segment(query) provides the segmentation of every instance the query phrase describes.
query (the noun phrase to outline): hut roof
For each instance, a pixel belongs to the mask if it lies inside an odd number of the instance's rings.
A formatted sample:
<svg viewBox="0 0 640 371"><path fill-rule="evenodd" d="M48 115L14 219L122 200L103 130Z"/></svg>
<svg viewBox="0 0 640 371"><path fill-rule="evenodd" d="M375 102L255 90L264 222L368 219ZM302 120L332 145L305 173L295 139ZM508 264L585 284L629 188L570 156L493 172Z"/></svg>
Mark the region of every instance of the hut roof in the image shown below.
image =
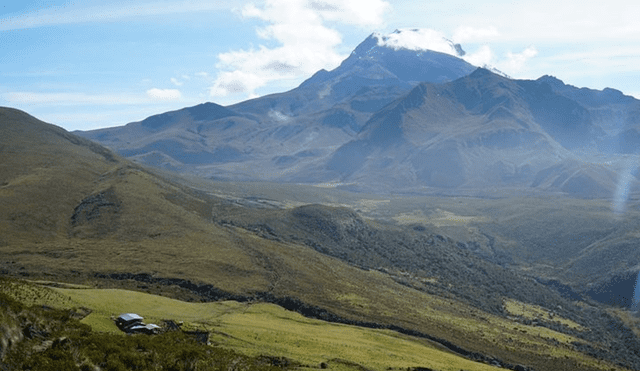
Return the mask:
<svg viewBox="0 0 640 371"><path fill-rule="evenodd" d="M142 321L143 319L144 318L134 313L124 313L126 314L122 314L117 318L119 319L126 322L137 321L137 320Z"/></svg>

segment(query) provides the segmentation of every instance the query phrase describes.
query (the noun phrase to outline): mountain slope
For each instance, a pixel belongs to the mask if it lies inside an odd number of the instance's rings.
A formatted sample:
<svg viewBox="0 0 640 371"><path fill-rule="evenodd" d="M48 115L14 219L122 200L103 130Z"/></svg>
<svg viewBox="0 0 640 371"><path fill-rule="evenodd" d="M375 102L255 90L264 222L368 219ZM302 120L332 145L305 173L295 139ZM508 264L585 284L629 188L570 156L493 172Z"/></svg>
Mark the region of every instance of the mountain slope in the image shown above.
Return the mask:
<svg viewBox="0 0 640 371"><path fill-rule="evenodd" d="M543 76L537 81L543 81L551 86L554 91L579 103L587 109L593 121L606 135L601 135L597 143L597 149L602 152L607 153L637 154L640 142L640 101L615 89L607 88L601 91L585 88L578 88L565 84L553 76Z"/></svg>
<svg viewBox="0 0 640 371"><path fill-rule="evenodd" d="M640 117L640 102L611 89L600 91L572 87L553 77L544 76L536 80L513 80L482 68L476 70L459 57L464 53L458 45L448 44L450 54L390 42L410 31L405 30L386 36L372 34L334 71L320 71L293 90L242 102L226 108L209 103L159 115L126 126L79 134L107 145L125 156L146 164L215 179L266 180L317 184L331 183L374 192L483 192L487 189L518 189L522 191L565 193L580 197L611 197L615 191L615 180L627 165L618 155L636 153L640 137L635 117Z"/></svg>
<svg viewBox="0 0 640 371"><path fill-rule="evenodd" d="M613 194L613 172L603 166L583 164L569 149L573 143L594 141L597 128L587 120L582 119L587 113L576 103L566 103L567 98L553 93L549 86L541 82L511 80L484 69L479 69L468 76L446 84L420 84L408 94L373 115L355 139L339 148L329 159L294 176L292 180L301 181L310 178L316 181L329 180L346 183L356 183L362 188L388 191L392 189L419 190L424 186L445 189L493 187L530 187L586 196L605 196Z"/></svg>
<svg viewBox="0 0 640 371"><path fill-rule="evenodd" d="M286 93L276 94L236 104L230 107L242 112L259 113L272 109L290 116L298 116L305 112L323 111L348 102L348 107L357 112L375 112L398 95L404 93L420 82L431 82L438 83L451 81L469 74L476 68L463 60L448 54L422 49L396 48L383 43L384 35L372 34L354 49L350 56L342 62L340 66L331 71L321 70L305 81L297 88Z"/></svg>
<svg viewBox="0 0 640 371"><path fill-rule="evenodd" d="M602 90L597 90L586 88L578 88L564 83L555 77L546 75L541 77L537 81L546 83L556 92L577 102L590 111L592 119L606 132L610 134L617 134L619 130L625 129L638 124L638 114L640 107L640 101L617 90L609 88Z"/></svg>
<svg viewBox="0 0 640 371"><path fill-rule="evenodd" d="M277 179L316 159L326 157L337 147L351 140L373 113L403 94L422 81L440 82L453 80L470 73L475 69L463 60L447 54L426 50L395 49L381 44L382 35L371 35L338 67L331 71L320 71L293 90L246 101L225 108L212 103L208 103L151 117L122 127L75 133L108 146L122 155L146 164L218 178L247 179Z"/></svg>
<svg viewBox="0 0 640 371"><path fill-rule="evenodd" d="M640 362L630 351L637 340L619 320L593 307L587 314L549 289L460 251L455 242L428 233L369 225L352 212L332 208L309 206L266 214L187 187L112 155L109 151L35 119L19 111L4 108L0 110L0 151L3 161L0 194L0 223L2 238L0 268L4 274L19 275L35 279L60 279L97 285L134 288L200 300L236 299L270 301L312 316L347 323L387 328L436 341L451 351L481 361L506 365L527 364L544 371L562 363L569 369L595 370L601 368L590 354L572 345L571 341L600 350L615 345L617 351L592 353L607 359L602 368L620 362L630 368ZM591 329L582 331L564 327L549 319L541 329L506 318L500 295L550 307L560 302L560 316ZM490 277L505 293L493 292L494 298L484 303L481 296L467 297L475 285L468 277ZM415 259L438 261L435 268L408 264ZM523 343L514 349L501 336L516 337ZM621 327L620 331L607 331L608 322ZM550 339L562 342L560 356ZM536 294L527 299L518 286ZM487 339L485 334L498 330L499 335ZM458 268L467 273L451 277ZM395 259L393 251L407 251ZM353 246L339 243L344 240L353 240ZM363 226L360 234L350 226ZM447 290L448 285L459 285L459 289ZM379 239L386 244L373 245Z"/></svg>

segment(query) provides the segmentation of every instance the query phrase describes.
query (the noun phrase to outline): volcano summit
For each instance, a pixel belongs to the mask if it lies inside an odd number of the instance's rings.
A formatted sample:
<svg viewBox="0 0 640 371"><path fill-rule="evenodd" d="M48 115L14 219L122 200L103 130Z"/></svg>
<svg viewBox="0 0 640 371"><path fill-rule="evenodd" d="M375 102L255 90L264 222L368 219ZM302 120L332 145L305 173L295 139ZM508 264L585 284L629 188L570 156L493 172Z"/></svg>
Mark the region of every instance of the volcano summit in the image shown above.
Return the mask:
<svg viewBox="0 0 640 371"><path fill-rule="evenodd" d="M615 193L617 173L623 169L620 155L635 151L633 132L638 133L640 101L612 89L601 91L576 88L548 75L536 80L514 80L489 69L473 67L463 59L465 53L460 45L425 34L423 30L400 30L388 35L371 34L333 71L320 70L294 90L250 100L226 107L208 103L158 115L121 127L76 133L108 146L125 156L142 163L220 180L261 180L313 184L324 183L349 184L351 188L379 192L474 193L484 189L520 189L524 191L562 192L582 197L602 197ZM425 38L434 50L422 48ZM601 157L605 154L611 157L604 162Z"/></svg>

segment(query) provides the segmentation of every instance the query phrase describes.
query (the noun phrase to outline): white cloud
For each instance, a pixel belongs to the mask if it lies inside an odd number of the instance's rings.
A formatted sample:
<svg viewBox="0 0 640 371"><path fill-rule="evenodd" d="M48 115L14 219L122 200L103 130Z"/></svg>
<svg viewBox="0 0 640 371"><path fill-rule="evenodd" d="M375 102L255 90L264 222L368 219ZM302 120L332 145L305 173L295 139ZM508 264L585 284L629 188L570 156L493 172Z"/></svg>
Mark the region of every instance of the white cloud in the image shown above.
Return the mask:
<svg viewBox="0 0 640 371"><path fill-rule="evenodd" d="M489 29L493 27L499 31L499 36L493 36L500 41L534 43L540 46L544 44L569 44L579 42L587 44L595 41L612 40L635 43L640 39L640 24L637 19L640 12L640 3L626 0L563 0L491 1L487 2L462 0L450 0L445 2L441 1L400 1L392 2L394 9L387 20L390 24L402 26L409 24L419 27L428 27L449 32L454 35L454 42L488 42L488 39L470 40L457 39L455 36L463 36L462 28Z"/></svg>
<svg viewBox="0 0 640 371"><path fill-rule="evenodd" d="M536 57L538 53L537 49L533 46L528 47L520 53L506 52L503 57L498 57L489 45L483 45L477 50L471 53L466 54L463 59L474 66L495 68L511 76L518 78L518 74L524 70L527 64L532 58Z"/></svg>
<svg viewBox="0 0 640 371"><path fill-rule="evenodd" d="M444 33L429 29L401 29L387 35L376 34L378 41L378 45L392 48L397 50L402 48L412 50L430 50L453 55L458 55L451 41L445 38Z"/></svg>
<svg viewBox="0 0 640 371"><path fill-rule="evenodd" d="M148 90L146 92L149 97L155 100L167 101L174 100L179 100L183 97L180 91L176 89L162 89L154 88Z"/></svg>
<svg viewBox="0 0 640 371"><path fill-rule="evenodd" d="M215 84L210 90L211 95L214 96L220 97L232 94L238 94L252 92L266 83L265 79L253 73L238 70L234 71L221 73L215 83Z"/></svg>
<svg viewBox="0 0 640 371"><path fill-rule="evenodd" d="M321 0L309 1L308 7L319 12L323 18L329 21L337 21L343 23L366 27L379 25L383 23L385 14L391 9L390 4L385 1L377 0L351 0L349 1Z"/></svg>
<svg viewBox="0 0 640 371"><path fill-rule="evenodd" d="M491 39L494 39L501 35L495 27L491 26L483 28L476 28L465 26L461 26L456 29L453 36L453 41L457 43L480 42L485 42Z"/></svg>
<svg viewBox="0 0 640 371"><path fill-rule="evenodd" d="M431 29L399 29L388 35L374 34L378 39L378 45L398 49L402 48L412 50L431 50L451 55L458 56L455 44L442 33ZM495 68L510 75L514 75L523 70L527 62L538 54L537 48L530 46L520 53L506 52L503 58L498 57L491 47L486 44L480 46L477 50L467 53L460 58L475 66ZM496 28L474 29L466 27L458 29L457 34L454 38L472 40L489 39L498 35Z"/></svg>
<svg viewBox="0 0 640 371"><path fill-rule="evenodd" d="M505 61L500 64L500 69L507 73L511 74L515 74L521 71L528 60L536 56L538 53L537 49L534 46L530 46L520 53L516 53L508 52Z"/></svg>
<svg viewBox="0 0 640 371"><path fill-rule="evenodd" d="M493 65L497 61L494 53L490 47L486 45L482 45L478 50L467 54L462 58L469 63L475 66L481 67Z"/></svg>
<svg viewBox="0 0 640 371"><path fill-rule="evenodd" d="M396 49L423 50L427 49L451 55L458 56L455 44L442 33L431 29L401 29L387 35L375 34L378 39L378 45L384 46ZM530 59L536 56L538 52L532 45L520 53L507 52L503 58L498 58L490 46L485 44L461 57L473 66L496 68L508 74L516 74L522 70ZM496 28L474 29L467 27L457 29L454 39L463 40L473 40L490 39L498 35Z"/></svg>
<svg viewBox="0 0 640 371"><path fill-rule="evenodd" d="M385 12L391 7L385 0L359 0L347 2L332 0L268 0L261 5L249 4L242 8L240 12L243 17L263 20L268 24L256 30L258 36L263 39L277 42L278 46L270 48L262 45L248 50L236 50L218 55L219 62L216 67L221 70L210 90L211 96L222 97L232 94L246 94L255 97L255 90L277 80L296 80L309 75L323 68L328 69L335 68L346 56L339 54L335 49L343 42L339 32L328 26L326 22L336 22L364 27L378 26L382 23Z"/></svg>
<svg viewBox="0 0 640 371"><path fill-rule="evenodd" d="M182 82L175 78L172 78L170 79L173 84L177 86L178 86L178 87L183 85L183 82Z"/></svg>

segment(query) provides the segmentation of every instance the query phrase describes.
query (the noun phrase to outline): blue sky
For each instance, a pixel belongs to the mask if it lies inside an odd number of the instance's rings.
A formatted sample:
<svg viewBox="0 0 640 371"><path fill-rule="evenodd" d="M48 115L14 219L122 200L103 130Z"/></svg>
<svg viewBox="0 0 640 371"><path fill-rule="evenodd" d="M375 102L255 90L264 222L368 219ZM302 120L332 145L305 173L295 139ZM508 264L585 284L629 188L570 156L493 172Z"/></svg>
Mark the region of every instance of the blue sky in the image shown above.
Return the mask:
<svg viewBox="0 0 640 371"><path fill-rule="evenodd" d="M640 23L635 19L640 12L640 3L619 1L485 1L472 3L468 1L320 0L216 1L93 1L23 1L0 1L0 105L22 109L43 120L71 130L83 130L122 125L154 114L210 101L226 105L250 98L293 88L320 68L332 69L372 32L389 33L398 28L422 28L424 47L436 47L438 37L445 37L461 44L468 53L468 60L478 65L489 64L516 78L537 78L545 74L553 75L572 85L599 89L611 87L640 98Z"/></svg>

